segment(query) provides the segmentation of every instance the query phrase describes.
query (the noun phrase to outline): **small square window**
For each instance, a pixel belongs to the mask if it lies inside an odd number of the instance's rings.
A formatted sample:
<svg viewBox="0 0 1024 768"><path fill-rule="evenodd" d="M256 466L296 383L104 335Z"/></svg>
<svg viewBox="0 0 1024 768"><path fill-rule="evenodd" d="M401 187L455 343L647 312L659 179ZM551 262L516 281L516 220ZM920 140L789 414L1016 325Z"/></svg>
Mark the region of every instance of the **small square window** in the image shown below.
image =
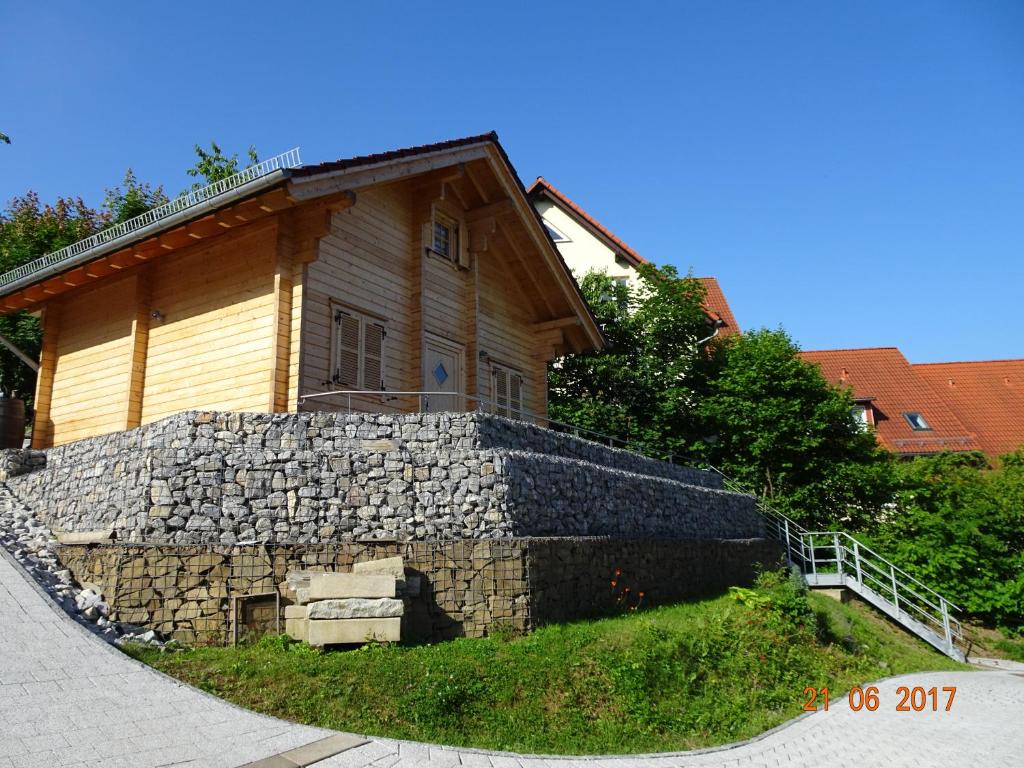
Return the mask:
<svg viewBox="0 0 1024 768"><path fill-rule="evenodd" d="M448 259L452 259L453 249L453 242L455 238L454 227L446 221L440 220L435 220L433 226L433 235L432 250L437 254Z"/></svg>
<svg viewBox="0 0 1024 768"><path fill-rule="evenodd" d="M929 431L932 429L921 413L917 412L904 412L903 415L913 430L918 431Z"/></svg>

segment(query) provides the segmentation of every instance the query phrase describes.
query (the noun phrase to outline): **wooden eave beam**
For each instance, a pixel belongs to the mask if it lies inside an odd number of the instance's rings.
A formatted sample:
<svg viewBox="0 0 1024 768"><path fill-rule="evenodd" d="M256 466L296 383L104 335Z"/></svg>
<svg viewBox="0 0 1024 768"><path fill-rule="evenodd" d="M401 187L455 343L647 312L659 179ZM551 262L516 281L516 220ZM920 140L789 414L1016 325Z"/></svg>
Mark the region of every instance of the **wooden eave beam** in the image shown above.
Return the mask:
<svg viewBox="0 0 1024 768"><path fill-rule="evenodd" d="M482 181L474 170L474 166L468 163L465 167L467 177L483 204L491 203L490 196L485 189Z"/></svg>
<svg viewBox="0 0 1024 768"><path fill-rule="evenodd" d="M487 218L500 218L509 216L515 213L515 207L511 199L506 198L475 208L471 209L466 212L466 218L467 222L472 222Z"/></svg>
<svg viewBox="0 0 1024 768"><path fill-rule="evenodd" d="M498 221L498 228L503 237L503 242L507 244L508 248L521 267L522 272L532 288L535 295L539 298L549 317L557 314L554 310L547 294L542 288L531 270L529 261L524 254L506 225Z"/></svg>
<svg viewBox="0 0 1024 768"><path fill-rule="evenodd" d="M536 332L541 333L550 330L563 328L580 325L580 321L577 315L570 316L542 322L534 323L532 327Z"/></svg>

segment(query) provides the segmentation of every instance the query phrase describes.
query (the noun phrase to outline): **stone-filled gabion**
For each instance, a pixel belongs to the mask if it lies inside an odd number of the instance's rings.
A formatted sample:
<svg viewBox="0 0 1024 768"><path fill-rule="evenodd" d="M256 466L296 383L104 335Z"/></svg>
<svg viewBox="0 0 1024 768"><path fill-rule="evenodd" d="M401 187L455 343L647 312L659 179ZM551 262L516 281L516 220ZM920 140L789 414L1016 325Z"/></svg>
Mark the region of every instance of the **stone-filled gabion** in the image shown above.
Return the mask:
<svg viewBox="0 0 1024 768"><path fill-rule="evenodd" d="M342 541L478 539L560 535L656 536L674 538L755 538L764 535L752 498L720 490L719 479L705 472L660 462L541 428L485 414L342 414L327 412L276 414L186 412L136 429L67 444L47 451L45 468L31 461L9 461L7 485L56 531L112 531L119 541L180 544L313 544Z"/></svg>

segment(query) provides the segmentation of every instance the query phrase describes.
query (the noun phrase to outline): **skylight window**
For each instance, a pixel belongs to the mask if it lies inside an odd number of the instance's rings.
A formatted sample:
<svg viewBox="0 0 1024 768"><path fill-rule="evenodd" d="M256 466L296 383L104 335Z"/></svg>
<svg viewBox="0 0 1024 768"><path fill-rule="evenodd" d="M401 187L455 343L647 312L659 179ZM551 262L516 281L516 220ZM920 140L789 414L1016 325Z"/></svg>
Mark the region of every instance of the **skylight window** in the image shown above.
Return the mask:
<svg viewBox="0 0 1024 768"><path fill-rule="evenodd" d="M918 431L929 431L932 429L921 413L917 412L904 412L903 415L913 430Z"/></svg>
<svg viewBox="0 0 1024 768"><path fill-rule="evenodd" d="M559 230L545 220L544 225L553 241L557 243L566 242L570 242L570 239Z"/></svg>

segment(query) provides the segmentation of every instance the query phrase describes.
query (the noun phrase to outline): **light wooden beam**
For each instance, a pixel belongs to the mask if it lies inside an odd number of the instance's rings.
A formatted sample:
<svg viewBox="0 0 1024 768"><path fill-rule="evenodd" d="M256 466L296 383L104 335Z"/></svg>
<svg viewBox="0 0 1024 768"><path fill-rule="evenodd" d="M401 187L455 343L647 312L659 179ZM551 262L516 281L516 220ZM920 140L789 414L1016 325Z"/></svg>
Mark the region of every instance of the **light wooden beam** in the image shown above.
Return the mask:
<svg viewBox="0 0 1024 768"><path fill-rule="evenodd" d="M32 447L38 449L48 448L52 445L53 426L50 418L60 319L60 303L52 302L43 309L42 323L43 337L34 403L35 411L32 439Z"/></svg>
<svg viewBox="0 0 1024 768"><path fill-rule="evenodd" d="M532 328L538 332L542 332L554 329L559 329L572 326L578 326L580 322L579 318L575 315L532 324Z"/></svg>
<svg viewBox="0 0 1024 768"><path fill-rule="evenodd" d="M132 322L129 341L131 352L131 362L129 370L125 419L125 429L131 429L141 424L150 325L151 267L138 270L135 279L135 310Z"/></svg>
<svg viewBox="0 0 1024 768"><path fill-rule="evenodd" d="M510 215L515 213L515 208L512 200L508 198L504 198L495 202L466 211L466 221L473 222L488 218L499 218Z"/></svg>

